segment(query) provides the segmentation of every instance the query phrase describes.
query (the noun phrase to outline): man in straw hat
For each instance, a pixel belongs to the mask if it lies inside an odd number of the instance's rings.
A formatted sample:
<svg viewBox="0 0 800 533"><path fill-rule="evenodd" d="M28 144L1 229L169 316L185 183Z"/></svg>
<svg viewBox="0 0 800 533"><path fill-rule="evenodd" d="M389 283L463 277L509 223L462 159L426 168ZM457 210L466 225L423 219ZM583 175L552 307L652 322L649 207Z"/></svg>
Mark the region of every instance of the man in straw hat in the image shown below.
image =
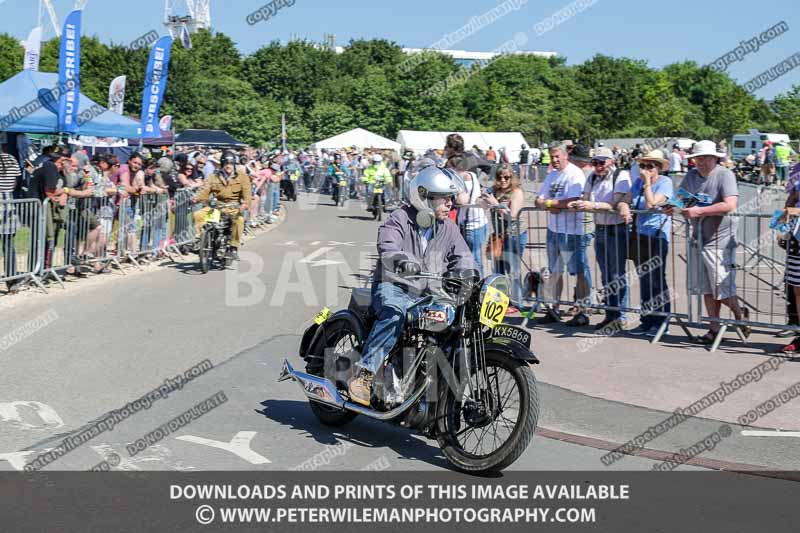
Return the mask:
<svg viewBox="0 0 800 533"><path fill-rule="evenodd" d="M711 198L710 205L702 206L696 205L682 209L683 215L691 222L692 238L689 248L690 279L689 287L692 294L702 294L708 314L711 319L709 330L699 341L704 344L713 344L720 329L720 323L712 320L720 317L722 303L730 308L737 320L747 320L750 314L739 307L736 292L734 262L736 243L737 218L728 215L736 210L739 193L735 176L730 170L720 165L720 160L727 155L717 151L715 143L709 140L703 140L696 143L689 157L694 160L696 166L688 172L679 187L695 195L704 194ZM749 336L749 327L742 327L744 336Z"/></svg>

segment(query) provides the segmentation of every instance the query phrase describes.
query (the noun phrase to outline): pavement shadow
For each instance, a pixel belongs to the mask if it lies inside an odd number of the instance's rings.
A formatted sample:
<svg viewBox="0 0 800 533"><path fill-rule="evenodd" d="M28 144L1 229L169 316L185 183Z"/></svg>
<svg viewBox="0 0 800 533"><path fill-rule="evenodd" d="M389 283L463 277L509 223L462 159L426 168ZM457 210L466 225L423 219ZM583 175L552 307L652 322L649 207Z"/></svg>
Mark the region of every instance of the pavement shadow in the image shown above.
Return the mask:
<svg viewBox="0 0 800 533"><path fill-rule="evenodd" d="M367 220L371 221L374 220L372 216L364 215L340 215L337 217L341 219L362 220Z"/></svg>
<svg viewBox="0 0 800 533"><path fill-rule="evenodd" d="M340 428L334 428L321 424L313 414L306 401L280 400L271 399L260 402L264 409L255 411L269 419L289 427L294 430L307 432L309 436L319 443L327 445L335 445L343 441L366 448L379 449L388 448L397 453L399 458L422 461L441 468L452 469L452 467L443 456L438 446L432 446L425 440L415 438L410 431L373 420L363 416Z"/></svg>

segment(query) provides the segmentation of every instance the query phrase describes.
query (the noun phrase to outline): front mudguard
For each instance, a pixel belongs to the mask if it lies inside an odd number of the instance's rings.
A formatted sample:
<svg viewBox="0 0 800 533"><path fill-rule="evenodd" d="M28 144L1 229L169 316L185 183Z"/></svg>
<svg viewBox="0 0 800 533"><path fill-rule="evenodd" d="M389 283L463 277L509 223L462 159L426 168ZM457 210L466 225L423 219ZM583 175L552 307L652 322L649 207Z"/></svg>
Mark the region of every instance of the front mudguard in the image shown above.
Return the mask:
<svg viewBox="0 0 800 533"><path fill-rule="evenodd" d="M503 338L486 338L484 341L484 349L493 349L508 353L512 358L526 362L530 364L539 364L540 362L530 349L524 345L511 339Z"/></svg>

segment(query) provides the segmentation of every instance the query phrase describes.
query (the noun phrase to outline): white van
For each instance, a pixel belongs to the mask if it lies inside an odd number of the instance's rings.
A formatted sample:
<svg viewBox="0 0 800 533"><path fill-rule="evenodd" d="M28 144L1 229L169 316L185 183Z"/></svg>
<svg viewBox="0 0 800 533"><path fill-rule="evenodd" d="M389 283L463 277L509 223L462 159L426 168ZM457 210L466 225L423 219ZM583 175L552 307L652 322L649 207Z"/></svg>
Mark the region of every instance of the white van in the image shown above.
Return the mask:
<svg viewBox="0 0 800 533"><path fill-rule="evenodd" d="M783 141L788 144L790 140L788 134L774 133L762 133L755 129L751 129L748 134L740 134L734 135L731 145L732 149L732 160L737 161L745 159L750 153L754 151L758 154L762 147L764 141L769 140L774 144L778 142Z"/></svg>

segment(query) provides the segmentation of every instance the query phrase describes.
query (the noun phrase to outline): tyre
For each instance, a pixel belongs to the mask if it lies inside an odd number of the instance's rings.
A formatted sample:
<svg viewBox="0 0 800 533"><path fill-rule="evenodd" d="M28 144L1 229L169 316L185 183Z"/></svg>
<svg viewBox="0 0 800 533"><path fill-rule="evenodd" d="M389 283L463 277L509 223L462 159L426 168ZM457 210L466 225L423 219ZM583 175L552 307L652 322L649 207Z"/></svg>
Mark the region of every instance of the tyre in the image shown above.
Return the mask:
<svg viewBox="0 0 800 533"><path fill-rule="evenodd" d="M514 359L500 351L486 350L486 363L491 395L489 415L482 414L472 406L479 403L468 398L470 388L465 384L460 386L461 394L457 395L451 386L442 393L444 414L438 423L437 440L447 460L459 470L475 474L487 474L499 471L513 463L526 449L536 429L539 413L539 397L534 375L527 363Z"/></svg>
<svg viewBox="0 0 800 533"><path fill-rule="evenodd" d="M377 221L381 221L382 219L382 215L383 211L382 207L379 202L375 209L375 217Z"/></svg>
<svg viewBox="0 0 800 533"><path fill-rule="evenodd" d="M203 274L207 274L211 267L213 259L213 252L211 242L211 235L209 231L204 231L202 232L199 244L198 252L200 267Z"/></svg>
<svg viewBox="0 0 800 533"><path fill-rule="evenodd" d="M325 363L325 357L337 358L355 349L361 343L356 334L351 330L347 322L340 320L331 324L322 339L318 346L313 347L310 353L314 355L307 356L306 373L322 377L324 373ZM310 407L315 416L325 425L336 427L342 426L353 420L358 415L351 411L344 410L318 402L310 401ZM350 372L336 385L341 387L349 376ZM329 363L328 368L336 368L335 362Z"/></svg>

